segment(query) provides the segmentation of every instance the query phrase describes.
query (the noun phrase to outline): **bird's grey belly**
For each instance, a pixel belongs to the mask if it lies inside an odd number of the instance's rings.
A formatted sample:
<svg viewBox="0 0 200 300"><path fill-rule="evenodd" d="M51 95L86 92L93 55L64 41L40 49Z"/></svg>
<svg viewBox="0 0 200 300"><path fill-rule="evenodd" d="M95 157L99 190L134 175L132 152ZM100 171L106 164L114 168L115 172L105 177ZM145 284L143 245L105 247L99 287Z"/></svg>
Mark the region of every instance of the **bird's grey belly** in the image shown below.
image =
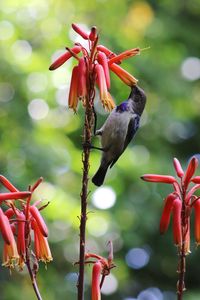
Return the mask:
<svg viewBox="0 0 200 300"><path fill-rule="evenodd" d="M128 128L127 121L129 119L124 117L126 116L119 116L114 120L108 120L111 122L107 122L102 134L101 139L102 149L103 147L106 151L106 160L107 158L110 162L111 161L121 154L123 152L125 137L126 139L127 129Z"/></svg>

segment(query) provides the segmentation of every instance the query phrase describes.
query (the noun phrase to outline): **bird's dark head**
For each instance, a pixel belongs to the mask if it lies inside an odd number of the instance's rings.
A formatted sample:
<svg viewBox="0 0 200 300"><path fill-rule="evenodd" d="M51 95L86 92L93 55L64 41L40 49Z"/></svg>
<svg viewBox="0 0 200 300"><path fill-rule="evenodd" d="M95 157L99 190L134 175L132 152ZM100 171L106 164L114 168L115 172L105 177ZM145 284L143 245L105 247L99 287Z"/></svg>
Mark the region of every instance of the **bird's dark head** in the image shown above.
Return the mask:
<svg viewBox="0 0 200 300"><path fill-rule="evenodd" d="M140 115L141 115L144 109L146 102L146 97L145 93L140 87L136 85L131 88L131 92L129 96L128 100L132 102L132 105L134 112Z"/></svg>

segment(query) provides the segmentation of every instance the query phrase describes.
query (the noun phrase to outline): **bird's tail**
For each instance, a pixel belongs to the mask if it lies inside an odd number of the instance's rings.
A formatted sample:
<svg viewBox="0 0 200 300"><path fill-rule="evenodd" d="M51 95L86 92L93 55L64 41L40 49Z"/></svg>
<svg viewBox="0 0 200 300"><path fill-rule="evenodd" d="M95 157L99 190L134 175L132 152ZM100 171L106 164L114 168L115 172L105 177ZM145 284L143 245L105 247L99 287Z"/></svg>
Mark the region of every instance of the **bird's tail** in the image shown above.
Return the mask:
<svg viewBox="0 0 200 300"><path fill-rule="evenodd" d="M95 175L93 176L92 181L96 186L101 186L103 184L106 174L109 164L107 165L100 165L100 166Z"/></svg>

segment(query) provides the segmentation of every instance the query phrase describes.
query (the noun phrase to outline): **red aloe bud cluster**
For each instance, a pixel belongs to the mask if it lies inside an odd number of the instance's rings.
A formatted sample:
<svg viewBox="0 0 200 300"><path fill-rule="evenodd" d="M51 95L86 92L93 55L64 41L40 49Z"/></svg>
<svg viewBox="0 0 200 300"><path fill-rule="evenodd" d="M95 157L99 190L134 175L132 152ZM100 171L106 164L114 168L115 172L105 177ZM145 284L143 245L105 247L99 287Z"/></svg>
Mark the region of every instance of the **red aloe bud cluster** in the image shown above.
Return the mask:
<svg viewBox="0 0 200 300"><path fill-rule="evenodd" d="M101 289L103 285L105 277L109 275L110 274L110 270L115 267L114 263L113 262L113 246L111 240L109 243L110 249L108 258L105 258L101 256L97 255L93 253L86 253L85 256L85 263L88 264L93 264L92 277L92 283L91 300L101 300ZM93 260L88 260L91 259Z"/></svg>
<svg viewBox="0 0 200 300"><path fill-rule="evenodd" d="M1 175L0 176L0 181L9 192L0 194L0 203L5 207L5 211L0 207L0 230L4 241L3 256L3 266L13 268L16 264L21 271L29 259L30 248L31 244L31 231L34 231L34 247L35 257L37 261L41 260L45 262L48 262L52 260L51 252L47 240L48 234L48 230L37 206L38 202L34 204L30 205L31 198L34 191L42 181L42 177L27 191L20 192L8 179Z"/></svg>
<svg viewBox="0 0 200 300"><path fill-rule="evenodd" d="M78 25L72 24L72 29L84 39L88 41L88 49L77 43L71 48L66 48L66 52L59 57L56 61L52 63L49 69L54 70L56 69L66 62L69 58L73 57L78 61L78 65L73 68L71 79L68 102L69 107L76 111L78 105L78 101L81 100L84 106L89 102L91 97L90 92L93 88L95 81L100 90L100 97L103 107L110 111L114 108L115 104L109 92L110 86L110 70L116 74L125 84L132 86L137 84L137 79L118 65L125 59L140 54L140 49L136 48L129 50L117 55L104 46L98 44L98 34L95 26L92 27L90 33L87 33L81 29ZM77 55L81 52L81 56Z"/></svg>
<svg viewBox="0 0 200 300"><path fill-rule="evenodd" d="M186 253L190 253L190 249L189 236L190 238L189 230L191 210L194 208L195 216L195 239L198 245L200 242L200 198L194 194L200 187L200 176L193 176L198 166L198 162L197 158L193 157L190 161L187 168L185 174L178 159L174 158L174 167L177 175L180 179L180 183L175 177L167 175L146 174L141 177L145 181L171 184L174 188L174 192L169 194L164 201L164 206L160 222L160 233L163 234L167 231L169 225L171 214L173 217L173 229L174 241L177 246L181 247L184 239ZM182 213L185 209L185 218L182 223ZM188 185L193 184L193 187Z"/></svg>
<svg viewBox="0 0 200 300"><path fill-rule="evenodd" d="M193 176L198 166L198 160L196 157L192 157L189 163L185 172L184 172L180 163L178 159L174 158L174 167L178 178L173 177L168 175L146 174L141 177L144 181L171 184L173 187L174 191L167 196L164 200L164 206L160 222L160 233L163 234L167 231L170 222L170 218L172 215L172 222L174 243L178 246L179 262L178 270L179 276L179 280L177 285L178 299L182 299L181 296L185 288L184 280L185 266L185 255L190 253L190 218L192 210L194 210L194 234L197 245L200 245L200 197L194 194L196 191L200 189L200 176Z"/></svg>

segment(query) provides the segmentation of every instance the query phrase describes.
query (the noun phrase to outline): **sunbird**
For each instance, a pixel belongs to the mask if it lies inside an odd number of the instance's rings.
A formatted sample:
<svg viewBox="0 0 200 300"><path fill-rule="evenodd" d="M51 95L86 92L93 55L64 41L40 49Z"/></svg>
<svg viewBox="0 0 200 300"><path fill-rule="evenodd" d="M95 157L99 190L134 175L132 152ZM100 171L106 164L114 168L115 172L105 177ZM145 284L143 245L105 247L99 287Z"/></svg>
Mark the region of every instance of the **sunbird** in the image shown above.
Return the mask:
<svg viewBox="0 0 200 300"><path fill-rule="evenodd" d="M101 161L100 166L95 175L93 176L92 181L96 186L100 186L103 184L108 168L113 166L122 154L128 145L135 135L139 127L140 119L146 104L146 97L145 92L138 86L136 85L131 88L131 92L127 100L123 102L114 108L106 120L104 124L100 129L96 131L95 135L99 135L101 139L102 153Z"/></svg>

